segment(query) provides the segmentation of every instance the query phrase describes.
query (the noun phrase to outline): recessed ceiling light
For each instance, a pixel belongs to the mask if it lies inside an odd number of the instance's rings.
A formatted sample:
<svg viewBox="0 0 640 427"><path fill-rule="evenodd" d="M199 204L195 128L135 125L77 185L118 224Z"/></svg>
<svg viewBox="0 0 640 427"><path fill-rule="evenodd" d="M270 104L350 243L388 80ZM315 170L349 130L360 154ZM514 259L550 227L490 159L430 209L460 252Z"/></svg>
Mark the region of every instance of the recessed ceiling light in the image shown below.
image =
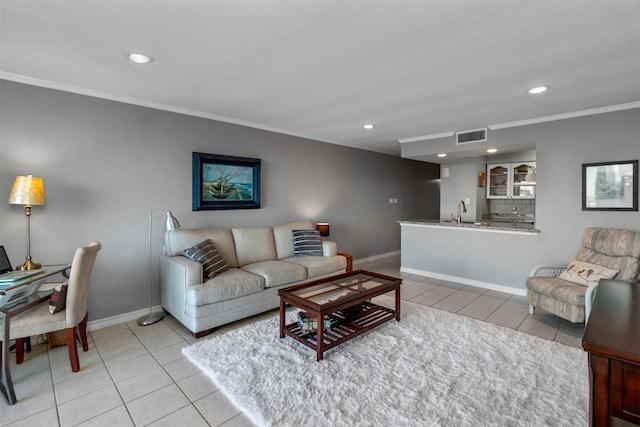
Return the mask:
<svg viewBox="0 0 640 427"><path fill-rule="evenodd" d="M540 86L529 89L528 92L530 94L539 94L544 92L548 90L549 88L549 86Z"/></svg>
<svg viewBox="0 0 640 427"><path fill-rule="evenodd" d="M442 158L447 157L447 154L445 153L439 153L441 154L437 154L437 158L438 157Z"/></svg>
<svg viewBox="0 0 640 427"><path fill-rule="evenodd" d="M152 58L148 56L138 53L131 53L127 55L128 59L138 64L144 64L148 63L152 61Z"/></svg>
<svg viewBox="0 0 640 427"><path fill-rule="evenodd" d="M373 129L376 126L373 124L364 124L363 127L364 129L369 130Z"/></svg>
<svg viewBox="0 0 640 427"><path fill-rule="evenodd" d="M494 153L498 151L498 149L494 148L490 148L486 150L489 153Z"/></svg>

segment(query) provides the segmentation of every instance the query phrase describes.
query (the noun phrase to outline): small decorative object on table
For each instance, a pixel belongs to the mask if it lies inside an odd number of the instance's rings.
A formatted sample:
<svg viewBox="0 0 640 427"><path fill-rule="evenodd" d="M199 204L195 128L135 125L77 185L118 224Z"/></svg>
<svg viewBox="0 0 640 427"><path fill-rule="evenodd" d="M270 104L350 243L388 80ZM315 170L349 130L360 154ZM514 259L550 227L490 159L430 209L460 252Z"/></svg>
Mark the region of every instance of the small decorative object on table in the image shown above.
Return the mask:
<svg viewBox="0 0 640 427"><path fill-rule="evenodd" d="M301 331L305 333L309 333L317 331L317 318L304 311L299 311L297 314L297 321ZM324 319L324 326L325 330L331 329L331 320L329 316L325 314Z"/></svg>

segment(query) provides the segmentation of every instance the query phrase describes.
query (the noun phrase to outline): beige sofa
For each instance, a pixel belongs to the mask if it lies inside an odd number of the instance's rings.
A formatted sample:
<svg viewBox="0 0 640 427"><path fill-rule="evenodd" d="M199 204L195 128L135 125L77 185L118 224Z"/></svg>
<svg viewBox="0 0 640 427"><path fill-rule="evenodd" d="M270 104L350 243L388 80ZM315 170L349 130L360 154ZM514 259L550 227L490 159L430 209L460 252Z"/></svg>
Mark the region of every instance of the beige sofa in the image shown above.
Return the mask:
<svg viewBox="0 0 640 427"><path fill-rule="evenodd" d="M292 230L315 230L315 224L311 221L302 221L271 227L205 228L183 228L167 231L165 235L165 252L161 260L161 306L191 331L196 338L210 333L213 328L279 307L278 289L312 279L317 279L346 271L346 258L337 254L335 243L324 241L323 246L324 256L294 257ZM206 239L211 239L230 268L209 280L203 281L203 265L184 256L183 251Z"/></svg>
<svg viewBox="0 0 640 427"><path fill-rule="evenodd" d="M573 323L587 322L592 302L599 282L595 281L587 286L562 279L562 274L568 267L535 267L526 281L527 296L530 307L529 312L534 315L536 306ZM576 255L574 261L583 262L615 270L615 275L611 279L633 282L640 282L640 231L636 231L608 228L589 227L585 231L581 246Z"/></svg>

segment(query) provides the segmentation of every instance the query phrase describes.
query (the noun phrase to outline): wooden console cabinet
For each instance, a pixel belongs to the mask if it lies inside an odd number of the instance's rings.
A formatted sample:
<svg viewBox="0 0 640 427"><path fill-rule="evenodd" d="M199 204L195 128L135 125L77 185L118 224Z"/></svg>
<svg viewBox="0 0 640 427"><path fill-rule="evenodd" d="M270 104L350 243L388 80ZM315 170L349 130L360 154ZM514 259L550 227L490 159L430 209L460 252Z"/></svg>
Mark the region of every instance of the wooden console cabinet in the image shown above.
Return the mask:
<svg viewBox="0 0 640 427"><path fill-rule="evenodd" d="M582 345L589 358L590 396L590 426L615 426L633 424L640 425L640 284L611 280L602 280L599 285L588 322L583 336Z"/></svg>

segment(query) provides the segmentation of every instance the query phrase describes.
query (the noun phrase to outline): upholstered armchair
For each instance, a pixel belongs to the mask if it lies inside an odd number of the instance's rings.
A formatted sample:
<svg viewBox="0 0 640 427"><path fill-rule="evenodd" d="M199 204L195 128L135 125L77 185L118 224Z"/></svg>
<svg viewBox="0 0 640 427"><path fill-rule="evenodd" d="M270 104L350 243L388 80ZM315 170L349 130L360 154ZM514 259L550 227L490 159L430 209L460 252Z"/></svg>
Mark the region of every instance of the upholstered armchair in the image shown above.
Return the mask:
<svg viewBox="0 0 640 427"><path fill-rule="evenodd" d="M600 279L613 279L640 283L640 231L590 227L585 230L581 246L574 259L568 266L558 267L535 267L526 281L527 296L530 307L529 312L534 315L536 306L573 323L587 322L593 300Z"/></svg>

